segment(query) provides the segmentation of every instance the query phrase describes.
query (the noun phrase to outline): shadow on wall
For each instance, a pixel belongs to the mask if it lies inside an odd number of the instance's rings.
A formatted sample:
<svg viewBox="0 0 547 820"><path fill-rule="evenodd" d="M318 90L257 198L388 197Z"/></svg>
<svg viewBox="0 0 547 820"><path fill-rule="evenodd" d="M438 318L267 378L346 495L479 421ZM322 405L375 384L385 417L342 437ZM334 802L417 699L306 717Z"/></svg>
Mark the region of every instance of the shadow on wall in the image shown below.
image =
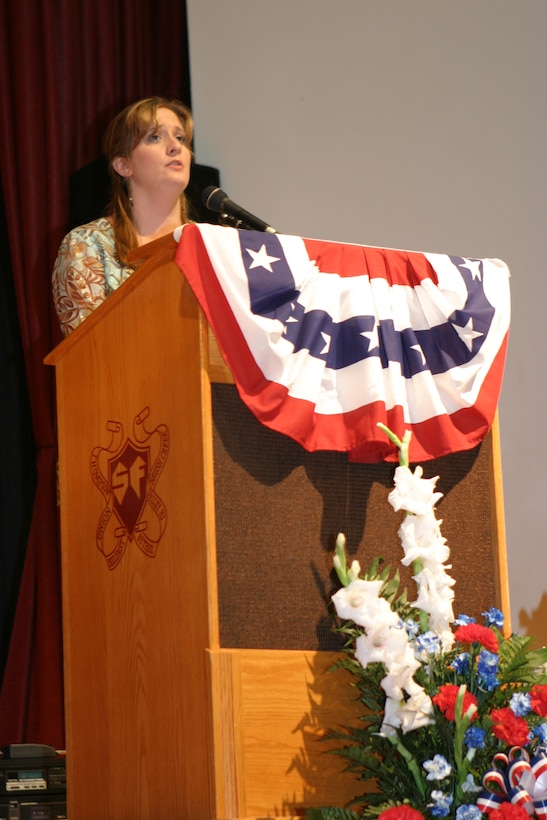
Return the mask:
<svg viewBox="0 0 547 820"><path fill-rule="evenodd" d="M519 613L519 626L518 628L520 632L534 637L534 644L539 647L547 645L547 591L543 595L537 608L529 613L522 608Z"/></svg>

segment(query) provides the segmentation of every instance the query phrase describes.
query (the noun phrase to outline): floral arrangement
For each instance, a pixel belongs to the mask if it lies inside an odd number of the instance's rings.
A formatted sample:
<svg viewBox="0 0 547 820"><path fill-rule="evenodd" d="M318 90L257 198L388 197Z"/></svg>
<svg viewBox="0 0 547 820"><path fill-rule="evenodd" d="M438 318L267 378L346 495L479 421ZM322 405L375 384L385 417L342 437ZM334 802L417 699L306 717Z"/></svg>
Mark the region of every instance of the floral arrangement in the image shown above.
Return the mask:
<svg viewBox="0 0 547 820"><path fill-rule="evenodd" d="M483 613L484 623L453 613L454 581L448 573L449 551L433 509L442 494L434 490L438 478L424 479L421 466L411 472L408 459L409 432L401 440L380 424L399 449L399 465L395 471L394 488L387 498L395 510L406 511L399 532L404 554L401 564L412 567L418 598L410 603L406 590L401 591L399 575L376 559L364 574L356 560L347 566L344 535L338 535L333 563L342 586L332 598L341 625L336 628L346 637L345 651L336 666L351 670L353 687L366 711L358 726L328 733L339 741L335 751L367 787L347 808L309 809L307 820L426 820L446 817L461 820L517 820L547 817L547 649L532 650L530 637L503 634L503 614L494 607Z"/></svg>

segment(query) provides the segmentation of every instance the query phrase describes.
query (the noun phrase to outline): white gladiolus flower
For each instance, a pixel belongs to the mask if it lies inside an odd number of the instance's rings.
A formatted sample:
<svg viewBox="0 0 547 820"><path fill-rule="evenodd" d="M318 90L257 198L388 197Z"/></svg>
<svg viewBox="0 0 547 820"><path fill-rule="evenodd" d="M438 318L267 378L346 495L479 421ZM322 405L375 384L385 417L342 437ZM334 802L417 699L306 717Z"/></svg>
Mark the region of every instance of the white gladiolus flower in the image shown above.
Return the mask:
<svg viewBox="0 0 547 820"><path fill-rule="evenodd" d="M331 597L340 618L351 620L358 625L367 628L372 627L376 621L383 622L389 625L396 625L399 620L398 615L394 613L386 600L377 596L383 584L383 581L369 581L356 579L347 586L340 589Z"/></svg>
<svg viewBox="0 0 547 820"><path fill-rule="evenodd" d="M395 487L388 496L388 501L396 511L402 509L418 515L425 513L430 510L442 496L440 492L435 493L434 488L439 476L427 480L422 478L423 470L421 466L417 466L413 474L408 466L400 466L396 468L394 480Z"/></svg>
<svg viewBox="0 0 547 820"><path fill-rule="evenodd" d="M429 697L420 686L420 692L405 701L387 698L384 709L384 718L381 729L381 735L388 736L395 734L395 730L400 727L404 734L432 723L433 706Z"/></svg>
<svg viewBox="0 0 547 820"><path fill-rule="evenodd" d="M357 560L353 560L348 573L351 580L358 580L361 572L361 568L359 563Z"/></svg>
<svg viewBox="0 0 547 820"><path fill-rule="evenodd" d="M408 566L416 560L420 560L424 562L431 561L438 563L443 563L449 559L450 551L440 532L439 523L432 513L431 515L414 515L405 517L399 530L399 535L405 556L402 560L403 565Z"/></svg>
<svg viewBox="0 0 547 820"><path fill-rule="evenodd" d="M429 628L438 634L449 632L449 626L454 620L453 606L454 594L453 588L455 581L446 573L443 565L430 562L414 577L418 587L418 597L415 603L416 607L429 614ZM444 640L443 645L446 649Z"/></svg>
<svg viewBox="0 0 547 820"><path fill-rule="evenodd" d="M389 672L382 680L381 685L387 696L394 699L402 700L405 691L409 694L415 693L420 688L418 684L414 681L413 677L420 664L411 652L412 657L408 658L406 663L393 663L389 668Z"/></svg>
<svg viewBox="0 0 547 820"><path fill-rule="evenodd" d="M400 723L403 734L430 724L433 722L433 705L430 698L420 686L420 691L407 700L404 705L399 711L401 723Z"/></svg>
<svg viewBox="0 0 547 820"><path fill-rule="evenodd" d="M345 572L344 542L337 540L335 563L343 583L350 582L332 597L339 618L351 620L365 631L356 640L355 657L364 668L371 663L383 663L386 673L380 684L386 695L381 735L392 736L399 727L404 733L432 723L433 706L430 698L413 677L421 666L420 654L423 648L424 662L429 662L428 650L418 645L387 601L379 596L384 581L366 581L359 578L360 568L358 562L353 561L349 571ZM447 574L450 552L440 529L441 522L436 519L434 507L443 494L434 490L438 478L423 479L423 469L419 466L412 472L406 462L395 469L394 488L387 499L396 511L403 510L409 513L401 523L399 534L404 554L402 565L413 566L419 594L414 606L428 614L428 630L444 652L451 648L455 639L450 626L453 621L454 580ZM408 458L408 451L403 452L403 442L398 442L401 454Z"/></svg>
<svg viewBox="0 0 547 820"><path fill-rule="evenodd" d="M399 713L401 705L401 701L392 699L388 697L385 702L384 709L384 718L380 732L382 735L389 736L395 734L395 730L401 726L401 717Z"/></svg>
<svg viewBox="0 0 547 820"><path fill-rule="evenodd" d="M383 663L389 669L404 656L408 645L406 631L387 626L377 628L374 632L357 637L355 656L364 668L370 663L378 662Z"/></svg>
<svg viewBox="0 0 547 820"><path fill-rule="evenodd" d="M417 606L425 611L430 612L433 607L443 606L443 602L451 602L454 598L454 579L449 576L444 572L444 568L434 564L423 568L414 578L419 588L419 592Z"/></svg>

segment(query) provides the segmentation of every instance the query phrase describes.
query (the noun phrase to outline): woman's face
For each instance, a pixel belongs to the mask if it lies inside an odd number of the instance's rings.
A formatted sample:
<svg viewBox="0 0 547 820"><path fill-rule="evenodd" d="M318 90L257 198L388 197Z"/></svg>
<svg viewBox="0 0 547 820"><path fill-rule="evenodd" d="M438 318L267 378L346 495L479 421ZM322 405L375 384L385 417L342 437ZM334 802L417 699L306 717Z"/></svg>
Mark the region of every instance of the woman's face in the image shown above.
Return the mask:
<svg viewBox="0 0 547 820"><path fill-rule="evenodd" d="M191 162L191 151L186 141L186 136L182 123L174 112L166 108L158 108L156 118L157 122L152 124L147 132L135 147L128 158L116 158L112 165L118 173L128 179L132 196L140 189L151 193L170 186L180 194L186 189L189 181Z"/></svg>

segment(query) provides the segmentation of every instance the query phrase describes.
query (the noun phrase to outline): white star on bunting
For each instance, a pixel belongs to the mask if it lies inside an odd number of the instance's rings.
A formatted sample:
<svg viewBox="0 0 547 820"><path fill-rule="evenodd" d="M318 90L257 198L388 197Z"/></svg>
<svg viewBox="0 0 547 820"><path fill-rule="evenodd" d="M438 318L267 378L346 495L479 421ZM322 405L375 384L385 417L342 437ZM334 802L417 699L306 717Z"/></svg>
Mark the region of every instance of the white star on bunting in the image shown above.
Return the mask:
<svg viewBox="0 0 547 820"><path fill-rule="evenodd" d="M421 359L422 365L424 365L426 361L425 356L421 347L419 344L411 345L411 349L414 350L420 355Z"/></svg>
<svg viewBox="0 0 547 820"><path fill-rule="evenodd" d="M369 345L368 349L371 350L374 348L379 346L378 337L378 328L376 324L373 329L369 331L363 331L359 334L368 341Z"/></svg>
<svg viewBox="0 0 547 820"><path fill-rule="evenodd" d="M330 349L331 340L331 336L325 332L321 331L321 335L325 344L321 351L320 350L321 355L325 355L329 353Z"/></svg>
<svg viewBox="0 0 547 820"><path fill-rule="evenodd" d="M473 328L473 321L471 317L465 326L461 327L455 324L453 326L462 340L470 351L472 351L473 340L484 335L480 332L474 331Z"/></svg>
<svg viewBox="0 0 547 820"><path fill-rule="evenodd" d="M480 269L481 260L472 259L468 259L463 267L467 268L470 272L473 280L477 279L482 282L482 275Z"/></svg>
<svg viewBox="0 0 547 820"><path fill-rule="evenodd" d="M258 252L248 248L245 250L252 256L253 260L248 269L252 269L256 267L261 267L273 273L271 263L280 260L278 258L268 255L265 244L263 244Z"/></svg>

